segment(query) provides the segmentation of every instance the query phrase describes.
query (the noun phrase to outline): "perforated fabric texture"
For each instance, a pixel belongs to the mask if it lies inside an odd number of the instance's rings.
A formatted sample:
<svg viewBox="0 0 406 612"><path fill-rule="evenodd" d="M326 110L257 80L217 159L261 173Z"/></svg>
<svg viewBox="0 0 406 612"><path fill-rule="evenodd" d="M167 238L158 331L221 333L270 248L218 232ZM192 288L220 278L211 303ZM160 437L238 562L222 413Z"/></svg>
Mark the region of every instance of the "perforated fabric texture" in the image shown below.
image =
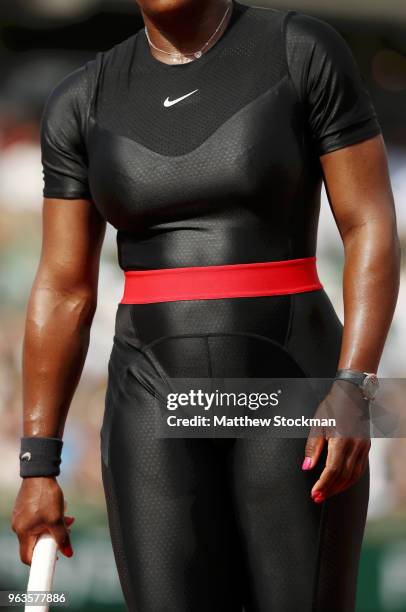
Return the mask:
<svg viewBox="0 0 406 612"><path fill-rule="evenodd" d="M320 155L357 142L380 133L381 129L371 98L359 69L348 45L339 32L324 21L292 10L287 16L285 24L286 45L289 70L303 108L306 123L313 139L315 148Z"/></svg>
<svg viewBox="0 0 406 612"><path fill-rule="evenodd" d="M43 115L41 129L45 187L44 196L66 198L90 197L87 174L89 165L88 136L88 117L91 109L101 126L114 133L130 139L151 150L166 156L181 156L196 149L236 113L287 76L292 79L301 105L297 110L306 122L301 128L312 135L316 151L322 154L375 135L381 131L371 99L348 46L336 30L323 21L297 12L248 6L233 0L233 11L225 31L215 45L198 60L186 65L171 66L154 59L148 44L144 29L106 52L97 54L96 58L61 81L50 94ZM167 98L174 99L198 89L181 104L165 108L162 102ZM292 117L292 123L300 127L300 116ZM287 146L281 141L277 146Z"/></svg>
<svg viewBox="0 0 406 612"><path fill-rule="evenodd" d="M95 114L101 126L134 140L146 147L163 155L172 156L184 155L197 147L235 113L279 81L286 72L286 62L283 45L281 24L284 13L274 10L250 10L247 6L234 2L232 15L225 31L215 45L199 59L185 65L166 65L152 57L144 29L106 54L104 58L100 73ZM168 97L172 100L195 90L198 90L182 103L165 109L163 102Z"/></svg>
<svg viewBox="0 0 406 612"><path fill-rule="evenodd" d="M381 133L372 102L344 39L325 22L296 12L248 6L233 0L231 18L220 38L202 57L186 65L168 65L154 58L143 29L72 73L51 93L42 121L42 151L46 197L91 198L103 218L117 229L119 264L124 270L264 262L315 256L322 176L318 156Z"/></svg>
<svg viewBox="0 0 406 612"><path fill-rule="evenodd" d="M87 124L87 118L90 106L91 96L88 71L92 69L94 62L89 62L64 78L49 95L41 119L41 145L44 180L44 197L74 199L91 197L88 181Z"/></svg>
<svg viewBox="0 0 406 612"><path fill-rule="evenodd" d="M319 477L326 460L326 446L316 467L306 473L301 470L305 440L250 435L240 437L162 438L156 428L157 404L153 394L174 377L301 377L305 368L310 376L333 376L338 361L342 328L323 291L298 295L288 302L274 296L250 299L138 305L121 304L117 311L114 342L109 364L109 378L102 432L103 471L113 546L129 612L164 610L171 612L294 612L354 612L357 572L368 498L368 472L353 487L319 505L310 500L310 490ZM283 303L290 315L283 321L274 315ZM306 416L314 415L307 405L300 408ZM302 332L312 319L312 334Z"/></svg>

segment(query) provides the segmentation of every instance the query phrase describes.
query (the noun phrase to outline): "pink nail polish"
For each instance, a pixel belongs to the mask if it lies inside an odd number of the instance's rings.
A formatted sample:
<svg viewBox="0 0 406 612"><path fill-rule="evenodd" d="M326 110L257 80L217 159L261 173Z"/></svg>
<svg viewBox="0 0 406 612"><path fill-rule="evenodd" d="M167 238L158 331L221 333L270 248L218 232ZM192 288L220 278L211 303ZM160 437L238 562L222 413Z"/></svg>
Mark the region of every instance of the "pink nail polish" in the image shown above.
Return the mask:
<svg viewBox="0 0 406 612"><path fill-rule="evenodd" d="M309 470L311 467L312 462L312 458L310 457L306 457L303 462L302 466L302 470Z"/></svg>

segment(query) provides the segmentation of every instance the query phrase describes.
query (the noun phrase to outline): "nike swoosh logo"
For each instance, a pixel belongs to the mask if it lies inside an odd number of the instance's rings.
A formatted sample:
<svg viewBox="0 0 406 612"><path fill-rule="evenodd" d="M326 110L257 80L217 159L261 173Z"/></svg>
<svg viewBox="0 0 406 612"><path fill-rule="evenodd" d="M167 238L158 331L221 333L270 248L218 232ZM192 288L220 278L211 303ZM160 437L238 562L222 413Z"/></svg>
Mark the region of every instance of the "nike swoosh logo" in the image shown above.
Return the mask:
<svg viewBox="0 0 406 612"><path fill-rule="evenodd" d="M165 107L169 107L172 106L186 98L198 91L198 89L195 90L190 92L178 98L170 101L168 96L163 103Z"/></svg>

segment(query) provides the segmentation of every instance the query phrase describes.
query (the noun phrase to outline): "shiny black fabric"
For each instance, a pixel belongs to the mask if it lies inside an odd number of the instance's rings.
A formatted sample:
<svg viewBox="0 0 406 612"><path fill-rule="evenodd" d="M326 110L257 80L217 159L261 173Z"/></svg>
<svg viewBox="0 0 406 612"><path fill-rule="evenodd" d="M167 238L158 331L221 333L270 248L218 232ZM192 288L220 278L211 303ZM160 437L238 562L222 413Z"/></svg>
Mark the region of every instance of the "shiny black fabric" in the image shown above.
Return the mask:
<svg viewBox="0 0 406 612"><path fill-rule="evenodd" d="M50 95L42 123L43 160L45 179L44 196L59 198L92 198L103 216L117 228L119 263L124 270L260 262L313 256L315 252L321 181L320 155L376 135L380 130L372 104L348 47L340 35L323 21L296 12L252 7L234 1L232 18L219 41L197 61L182 65L166 65L152 57L143 29L67 77ZM195 93L166 109L163 104L165 98L174 99L198 89Z"/></svg>
<svg viewBox="0 0 406 612"><path fill-rule="evenodd" d="M109 364L109 378L101 437L102 469L112 542L127 608L132 612L300 612L354 612L357 572L368 501L369 479L368 471L353 487L318 506L310 499L310 491L326 462L325 450L315 470L302 472L305 439L280 439L269 436L237 438L159 438L155 423L159 410L154 393L173 378L184 377L332 377L336 371L341 339L341 326L323 290L288 296L190 301L137 305L119 304L116 320L114 342ZM304 416L312 416L307 407L303 407Z"/></svg>
<svg viewBox="0 0 406 612"><path fill-rule="evenodd" d="M104 218L117 229L119 263L123 270L259 262L314 256L322 179L319 156L379 134L380 127L363 80L342 37L323 21L297 12L247 6L234 0L232 17L220 40L196 62L169 67L152 57L143 29L65 78L50 95L42 120L42 152L46 198L91 199ZM242 612L353 612L358 562L368 499L368 472L353 488L317 506L310 500L310 490L325 462L325 452L315 470L303 473L304 439L158 439L155 434L154 391L167 377L333 377L338 363L342 328L323 290L293 295L118 306L101 435L102 470L113 546L127 607L133 612ZM185 99L167 108L162 102L189 94Z"/></svg>

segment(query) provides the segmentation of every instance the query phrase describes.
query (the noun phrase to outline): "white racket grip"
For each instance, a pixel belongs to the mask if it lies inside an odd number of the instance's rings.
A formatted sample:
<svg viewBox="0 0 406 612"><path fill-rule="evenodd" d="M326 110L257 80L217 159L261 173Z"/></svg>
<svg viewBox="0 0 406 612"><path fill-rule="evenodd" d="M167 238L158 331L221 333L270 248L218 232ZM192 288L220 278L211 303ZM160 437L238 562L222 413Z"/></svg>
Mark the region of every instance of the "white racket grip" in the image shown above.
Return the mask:
<svg viewBox="0 0 406 612"><path fill-rule="evenodd" d="M43 533L38 539L34 548L27 590L30 591L52 591L52 587L57 553L57 544L51 534L47 533ZM25 612L48 612L49 608L48 604L44 605L38 605L34 606L30 605L25 605Z"/></svg>

